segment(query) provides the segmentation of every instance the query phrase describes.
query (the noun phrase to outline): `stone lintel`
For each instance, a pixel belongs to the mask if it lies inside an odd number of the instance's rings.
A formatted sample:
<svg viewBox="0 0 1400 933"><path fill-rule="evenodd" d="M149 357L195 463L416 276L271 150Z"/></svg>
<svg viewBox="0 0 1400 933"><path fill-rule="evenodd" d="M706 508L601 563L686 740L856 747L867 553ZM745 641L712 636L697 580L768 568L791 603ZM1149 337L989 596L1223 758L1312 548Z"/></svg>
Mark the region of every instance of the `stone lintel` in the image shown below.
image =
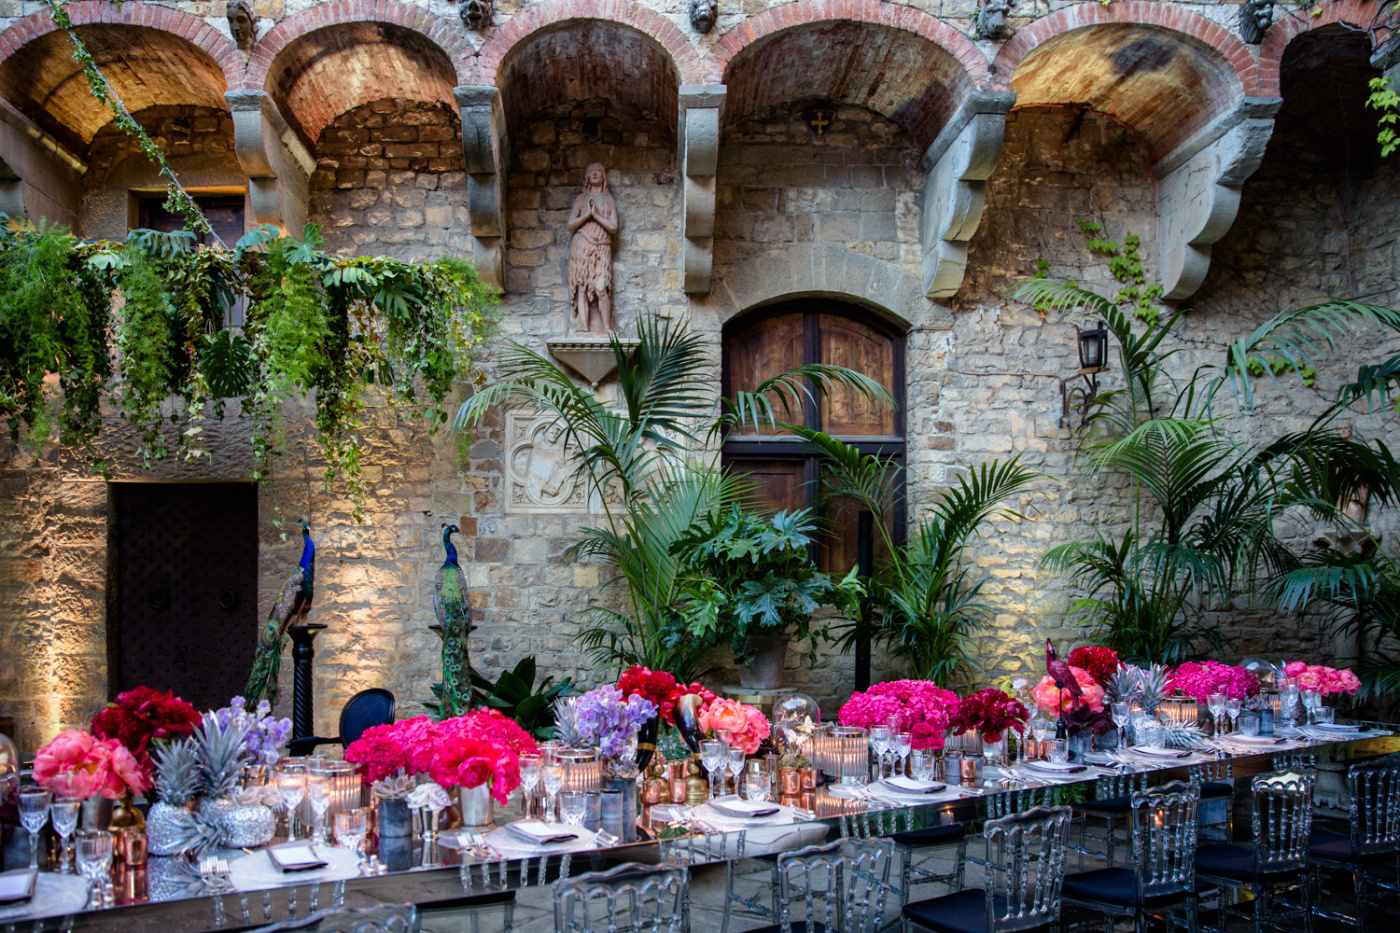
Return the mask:
<svg viewBox="0 0 1400 933"><path fill-rule="evenodd" d="M6 101L0 100L0 164L5 168L0 174L0 211L14 218L28 217L36 222L44 219L50 224L61 224L76 228L79 217L81 198L81 176L86 172L87 164Z"/></svg>
<svg viewBox="0 0 1400 933"><path fill-rule="evenodd" d="M224 96L230 107L234 126L234 151L240 165L249 178L249 198L255 220L260 224L271 224L293 236L300 236L308 220L310 191L309 180L315 169L315 161L282 115L275 101L264 91L252 89L228 91Z"/></svg>
<svg viewBox="0 0 1400 933"><path fill-rule="evenodd" d="M1274 126L1274 116L1282 102L1280 98L1246 98L1229 113L1222 116L1157 163L1160 270L1167 300L1187 299L1198 290L1209 270L1211 246L1225 235L1237 215L1242 185L1258 169Z"/></svg>
<svg viewBox="0 0 1400 933"><path fill-rule="evenodd" d="M967 243L977 230L985 205L985 182L996 166L1003 143L1006 116L1015 102L1015 93L977 91L970 94L927 151L921 164L926 173L921 229L922 251L922 287L928 299L951 298L962 284L967 262Z"/></svg>
<svg viewBox="0 0 1400 933"><path fill-rule="evenodd" d="M483 281L498 288L504 288L504 263L502 241L505 234L505 181L509 158L509 143L500 92L494 86L459 86L454 89L454 97L459 107L465 168L468 174L468 212L473 244L473 260Z"/></svg>
<svg viewBox="0 0 1400 933"><path fill-rule="evenodd" d="M713 238L716 204L716 181L720 132L720 118L726 92L725 85L684 85L679 92L678 135L679 158L683 177L683 287L687 294L704 295L710 292L713 264Z"/></svg>

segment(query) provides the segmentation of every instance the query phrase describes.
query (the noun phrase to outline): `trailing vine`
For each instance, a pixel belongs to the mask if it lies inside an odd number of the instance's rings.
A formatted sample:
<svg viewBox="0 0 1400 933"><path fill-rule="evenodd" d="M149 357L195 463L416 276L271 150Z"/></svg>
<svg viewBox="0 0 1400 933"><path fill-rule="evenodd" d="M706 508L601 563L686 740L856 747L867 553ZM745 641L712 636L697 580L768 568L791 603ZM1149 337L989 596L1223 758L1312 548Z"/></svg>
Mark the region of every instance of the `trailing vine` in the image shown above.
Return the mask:
<svg viewBox="0 0 1400 933"><path fill-rule="evenodd" d="M1377 121L1379 126L1377 141L1380 145L1382 157L1387 157L1400 147L1400 137L1396 131L1397 123L1400 123L1400 97L1388 77L1371 78L1369 83L1370 91L1367 101L1367 107L1381 112Z"/></svg>
<svg viewBox="0 0 1400 933"><path fill-rule="evenodd" d="M13 438L43 444L53 439L82 450L98 471L107 467L94 444L102 427L101 400L108 394L123 419L139 430L144 465L175 455L202 457L203 420L223 412L223 400L236 398L252 424L256 479L265 479L285 445L288 401L313 400L316 441L327 464L323 476L326 489L340 479L348 485L356 519L362 517L363 415L369 386L382 389L388 402L426 420L434 430L448 418L445 402L459 381L482 379L474 364L478 346L494 324L495 293L478 280L473 265L456 260L411 264L383 257L327 258L316 226L309 225L301 243L262 226L231 248L199 246L191 234L135 231L125 244L82 241L62 229L0 229L0 410ZM234 303L241 303L245 320L241 329L226 324ZM57 389L45 385L53 373L59 374Z"/></svg>

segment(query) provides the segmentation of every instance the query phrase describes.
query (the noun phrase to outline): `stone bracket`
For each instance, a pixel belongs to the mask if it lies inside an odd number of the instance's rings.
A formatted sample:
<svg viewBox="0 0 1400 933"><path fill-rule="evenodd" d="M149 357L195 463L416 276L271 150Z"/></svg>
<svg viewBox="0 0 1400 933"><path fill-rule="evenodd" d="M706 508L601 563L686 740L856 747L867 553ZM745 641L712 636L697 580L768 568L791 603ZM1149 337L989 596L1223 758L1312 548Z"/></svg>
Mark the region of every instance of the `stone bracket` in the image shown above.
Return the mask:
<svg viewBox="0 0 1400 933"><path fill-rule="evenodd" d="M1226 234L1238 213L1242 184L1258 169L1273 129L1274 117L1282 103L1281 98L1245 98L1234 108L1157 162L1153 170L1159 180L1158 199L1160 270L1167 300L1187 299L1199 289L1209 269L1211 246Z"/></svg>
<svg viewBox="0 0 1400 933"><path fill-rule="evenodd" d="M710 292L713 266L713 242L716 206L716 188L721 112L727 89L722 85L684 85L679 90L678 144L683 183L683 288L688 295L705 295Z"/></svg>
<svg viewBox="0 0 1400 933"><path fill-rule="evenodd" d="M288 124L270 96L262 90L245 89L226 92L234 124L234 150L239 163L249 178L249 198L255 220L260 224L272 224L292 236L300 236L309 216L310 177L316 168L315 160Z"/></svg>
<svg viewBox="0 0 1400 933"><path fill-rule="evenodd" d="M463 147L467 177L467 203L471 235L473 239L473 258L482 281L504 290L503 238L506 234L505 205L505 182L509 159L509 143L499 89L489 86L460 86L453 89L460 112Z"/></svg>
<svg viewBox="0 0 1400 933"><path fill-rule="evenodd" d="M75 228L78 224L81 199L81 178L87 168L86 163L8 103L0 99L0 211L13 218L27 217L36 222L44 219L51 225L60 224Z"/></svg>
<svg viewBox="0 0 1400 933"><path fill-rule="evenodd" d="M985 182L996 166L1003 143L1006 116L1016 101L1014 92L974 91L968 96L926 152L920 165L926 173L921 227L922 251L922 285L927 299L950 299L961 286L967 264L967 244L978 228L985 205Z"/></svg>

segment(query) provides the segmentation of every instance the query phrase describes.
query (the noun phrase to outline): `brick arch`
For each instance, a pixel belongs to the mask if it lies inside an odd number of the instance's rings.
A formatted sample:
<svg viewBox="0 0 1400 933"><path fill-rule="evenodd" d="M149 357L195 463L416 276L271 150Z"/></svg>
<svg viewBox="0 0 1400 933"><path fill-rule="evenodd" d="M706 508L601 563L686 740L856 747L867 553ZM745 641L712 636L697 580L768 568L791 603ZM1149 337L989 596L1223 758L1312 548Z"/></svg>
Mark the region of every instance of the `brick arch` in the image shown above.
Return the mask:
<svg viewBox="0 0 1400 933"><path fill-rule="evenodd" d="M246 76L242 86L249 89L270 90L267 86L276 58L297 40L327 27L364 23L389 25L420 34L430 43L437 46L452 64L459 84L473 69L473 52L460 27L419 7L392 0L334 0L314 5L280 22L259 39L252 50Z"/></svg>
<svg viewBox="0 0 1400 933"><path fill-rule="evenodd" d="M985 58L968 37L938 18L915 8L877 0L846 0L838 5L822 0L798 0L773 7L732 27L717 42L712 53L717 72L722 75L737 56L753 44L781 31L797 26L846 21L898 29L923 38L939 46L959 62L973 85L979 88L990 80L990 69Z"/></svg>
<svg viewBox="0 0 1400 933"><path fill-rule="evenodd" d="M586 21L598 21L627 27L648 37L664 50L682 84L699 84L715 81L715 76L705 65L696 49L676 25L662 14L631 0L548 0L512 17L502 26L494 30L481 47L469 83L498 87L502 65L513 50L526 44L535 34Z"/></svg>
<svg viewBox="0 0 1400 933"><path fill-rule="evenodd" d="M243 60L233 42L204 20L174 8L146 2L126 2L119 5L106 0L79 0L63 5L74 26L97 24L135 26L168 33L193 45L213 60L223 74L228 89L241 86L244 71ZM0 60L6 59L20 50L24 45L58 29L49 10L45 9L25 17L0 33Z"/></svg>
<svg viewBox="0 0 1400 933"><path fill-rule="evenodd" d="M1255 84L1247 87L1254 96L1278 96L1281 92L1281 66L1287 46L1298 36L1323 27L1340 23L1364 28L1374 22L1378 15L1386 13L1389 5L1371 0L1334 0L1321 6L1320 13L1316 17L1290 14L1272 25L1261 44L1258 68ZM1387 28L1371 33L1373 44L1377 45L1393 35L1393 30Z"/></svg>
<svg viewBox="0 0 1400 933"><path fill-rule="evenodd" d="M1216 51L1235 73L1241 86L1247 90L1255 86L1258 66L1247 45L1223 27L1204 17L1172 4L1149 0L1118 0L1108 5L1088 0L1046 16L1019 30L1000 50L991 66L998 89L1009 90L1012 78L1024 58L1046 41L1077 29L1104 24L1133 24L1159 27L1184 34Z"/></svg>

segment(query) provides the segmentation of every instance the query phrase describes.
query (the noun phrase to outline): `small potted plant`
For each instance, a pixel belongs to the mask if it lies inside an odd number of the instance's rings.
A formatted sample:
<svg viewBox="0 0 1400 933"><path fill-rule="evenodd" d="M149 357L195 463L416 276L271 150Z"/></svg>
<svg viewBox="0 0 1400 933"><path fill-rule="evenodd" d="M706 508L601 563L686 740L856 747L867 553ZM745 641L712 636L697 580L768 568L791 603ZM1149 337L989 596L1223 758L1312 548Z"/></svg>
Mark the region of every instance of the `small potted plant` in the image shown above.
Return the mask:
<svg viewBox="0 0 1400 933"><path fill-rule="evenodd" d="M741 685L753 689L775 689L782 685L784 659L790 639L808 640L811 663L816 664L818 641L827 637L827 629L812 626L812 616L820 606L831 605L851 615L864 592L854 571L839 581L818 570L810 555L815 525L811 510L784 511L767 518L734 506L702 518L673 549L682 563L683 618L686 636L704 639L714 644L728 643L740 668Z"/></svg>

